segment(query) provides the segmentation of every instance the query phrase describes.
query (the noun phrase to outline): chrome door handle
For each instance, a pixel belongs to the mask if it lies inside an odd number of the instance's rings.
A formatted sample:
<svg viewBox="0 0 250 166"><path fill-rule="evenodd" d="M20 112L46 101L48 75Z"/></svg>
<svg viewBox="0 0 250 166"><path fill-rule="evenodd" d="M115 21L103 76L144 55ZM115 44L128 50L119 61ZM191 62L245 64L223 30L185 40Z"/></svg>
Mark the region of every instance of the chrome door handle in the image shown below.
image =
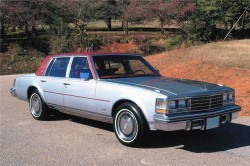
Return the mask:
<svg viewBox="0 0 250 166"><path fill-rule="evenodd" d="M47 82L46 80L40 80L42 83Z"/></svg>
<svg viewBox="0 0 250 166"><path fill-rule="evenodd" d="M66 86L67 85L71 85L68 83L62 83Z"/></svg>

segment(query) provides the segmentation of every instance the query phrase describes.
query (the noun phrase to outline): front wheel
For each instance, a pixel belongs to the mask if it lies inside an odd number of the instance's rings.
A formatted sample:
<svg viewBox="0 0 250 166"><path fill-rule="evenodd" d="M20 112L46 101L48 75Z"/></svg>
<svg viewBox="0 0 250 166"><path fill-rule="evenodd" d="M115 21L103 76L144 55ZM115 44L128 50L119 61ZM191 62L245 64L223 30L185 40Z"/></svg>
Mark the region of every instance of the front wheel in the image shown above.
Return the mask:
<svg viewBox="0 0 250 166"><path fill-rule="evenodd" d="M116 110L114 118L114 122L113 127L114 125L114 131L116 135L116 136L121 143L127 146L137 146L141 144L146 133L148 129L147 123L145 119L138 106L132 103L123 103L123 104L119 106Z"/></svg>
<svg viewBox="0 0 250 166"><path fill-rule="evenodd" d="M31 94L31 95L29 99L29 105L30 111L32 115L33 118L37 120L46 120L48 116L47 117L46 107L47 109L46 105L40 95L37 89L35 89Z"/></svg>

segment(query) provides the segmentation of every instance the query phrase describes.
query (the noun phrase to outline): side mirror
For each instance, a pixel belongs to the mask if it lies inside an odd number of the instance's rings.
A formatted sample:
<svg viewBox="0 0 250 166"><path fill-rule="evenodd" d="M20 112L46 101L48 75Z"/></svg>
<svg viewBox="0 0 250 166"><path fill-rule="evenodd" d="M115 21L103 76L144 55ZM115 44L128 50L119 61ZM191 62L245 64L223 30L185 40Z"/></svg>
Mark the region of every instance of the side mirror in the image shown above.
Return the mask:
<svg viewBox="0 0 250 166"><path fill-rule="evenodd" d="M89 73L87 72L82 72L84 73L80 73L80 78L85 80L86 81L90 79Z"/></svg>

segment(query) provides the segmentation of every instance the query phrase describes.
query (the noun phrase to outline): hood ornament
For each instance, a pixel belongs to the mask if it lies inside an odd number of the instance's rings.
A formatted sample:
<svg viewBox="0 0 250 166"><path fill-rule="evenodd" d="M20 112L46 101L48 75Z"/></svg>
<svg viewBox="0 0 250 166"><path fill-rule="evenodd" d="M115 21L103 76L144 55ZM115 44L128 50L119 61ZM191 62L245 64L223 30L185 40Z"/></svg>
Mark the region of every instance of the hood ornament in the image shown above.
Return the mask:
<svg viewBox="0 0 250 166"><path fill-rule="evenodd" d="M207 90L208 86L207 84L204 84L204 89Z"/></svg>

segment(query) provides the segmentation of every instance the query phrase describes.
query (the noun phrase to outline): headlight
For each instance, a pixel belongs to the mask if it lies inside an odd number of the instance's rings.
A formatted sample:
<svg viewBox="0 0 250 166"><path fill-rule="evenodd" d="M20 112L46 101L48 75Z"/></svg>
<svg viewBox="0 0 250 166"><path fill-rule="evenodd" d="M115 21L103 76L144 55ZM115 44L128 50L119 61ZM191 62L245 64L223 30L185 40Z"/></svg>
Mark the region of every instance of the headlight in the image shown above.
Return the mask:
<svg viewBox="0 0 250 166"><path fill-rule="evenodd" d="M181 99L173 100L168 101L168 105L167 110L168 108L168 113L176 113L185 112L190 110L190 99L183 99L185 98Z"/></svg>
<svg viewBox="0 0 250 166"><path fill-rule="evenodd" d="M223 105L228 105L228 93L224 93L223 96Z"/></svg>
<svg viewBox="0 0 250 166"><path fill-rule="evenodd" d="M168 102L168 107L169 109L173 109L177 108L177 102L174 100Z"/></svg>
<svg viewBox="0 0 250 166"><path fill-rule="evenodd" d="M156 104L155 111L156 113L165 114L167 113L167 101L166 100L161 98L157 98L156 100Z"/></svg>
<svg viewBox="0 0 250 166"><path fill-rule="evenodd" d="M178 107L181 108L186 108L187 107L186 102L186 100L178 100Z"/></svg>
<svg viewBox="0 0 250 166"><path fill-rule="evenodd" d="M234 104L235 98L235 96L233 92L229 92L231 93L224 93L223 96L223 105L227 105Z"/></svg>
<svg viewBox="0 0 250 166"><path fill-rule="evenodd" d="M227 102L228 100L228 95L229 94L225 93L223 95L223 102Z"/></svg>
<svg viewBox="0 0 250 166"><path fill-rule="evenodd" d="M234 104L235 98L235 94L233 93L229 93L228 97L229 103L230 104Z"/></svg>

